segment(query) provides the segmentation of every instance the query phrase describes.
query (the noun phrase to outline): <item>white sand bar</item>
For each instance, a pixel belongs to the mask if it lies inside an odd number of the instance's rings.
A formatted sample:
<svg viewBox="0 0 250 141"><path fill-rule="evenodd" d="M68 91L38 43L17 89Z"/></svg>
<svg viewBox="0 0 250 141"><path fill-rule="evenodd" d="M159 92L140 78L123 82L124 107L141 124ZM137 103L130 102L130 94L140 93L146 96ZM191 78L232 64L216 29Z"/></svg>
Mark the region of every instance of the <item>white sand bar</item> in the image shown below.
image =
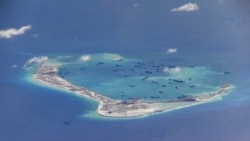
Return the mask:
<svg viewBox="0 0 250 141"><path fill-rule="evenodd" d="M67 90L76 94L80 96L83 96L99 102L99 107L98 105L97 113L102 116L123 118L128 117L142 116L158 112L163 112L186 107L203 103L211 101L227 93L232 86L230 84L226 84L220 87L219 87L217 91L211 92L205 95L200 96L186 95L174 100L150 101L136 100L122 101L118 100L114 100L81 87L74 85L69 82L58 76L56 67L52 65L46 64L42 64L36 71L34 74L34 79L39 82L46 85L62 89Z"/></svg>

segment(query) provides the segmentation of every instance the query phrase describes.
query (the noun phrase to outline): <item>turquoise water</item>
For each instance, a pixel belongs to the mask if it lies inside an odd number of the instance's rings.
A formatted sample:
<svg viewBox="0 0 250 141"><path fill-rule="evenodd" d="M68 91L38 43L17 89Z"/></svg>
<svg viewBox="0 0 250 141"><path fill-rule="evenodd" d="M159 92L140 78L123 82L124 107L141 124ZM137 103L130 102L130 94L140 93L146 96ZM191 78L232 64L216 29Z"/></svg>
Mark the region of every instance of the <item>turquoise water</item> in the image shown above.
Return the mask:
<svg viewBox="0 0 250 141"><path fill-rule="evenodd" d="M171 64L167 62L155 60L148 61L137 58L128 58L117 54L103 53L98 54L78 55L69 54L65 56L54 57L54 61L58 61L59 65L61 63L64 65L60 65L58 74L63 78L76 85L81 86L114 99L119 99L123 100L132 99L158 100L165 99L175 99L179 96L189 94L201 95L215 90L220 86L229 83L228 79L229 75L222 72L216 72L209 67L201 66L188 66ZM166 59L168 58L168 54L164 54Z"/></svg>

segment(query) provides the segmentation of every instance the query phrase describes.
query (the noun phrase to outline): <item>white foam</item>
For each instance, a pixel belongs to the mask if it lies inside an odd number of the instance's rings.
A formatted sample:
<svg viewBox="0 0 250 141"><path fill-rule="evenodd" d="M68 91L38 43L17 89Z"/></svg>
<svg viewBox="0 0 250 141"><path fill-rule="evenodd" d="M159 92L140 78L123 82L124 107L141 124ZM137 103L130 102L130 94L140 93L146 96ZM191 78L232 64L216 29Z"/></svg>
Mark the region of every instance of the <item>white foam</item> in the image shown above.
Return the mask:
<svg viewBox="0 0 250 141"><path fill-rule="evenodd" d="M48 56L36 56L38 57L34 57L26 61L26 62L23 68L26 69L30 69L34 66L32 65L37 65L41 64L45 62L49 59Z"/></svg>

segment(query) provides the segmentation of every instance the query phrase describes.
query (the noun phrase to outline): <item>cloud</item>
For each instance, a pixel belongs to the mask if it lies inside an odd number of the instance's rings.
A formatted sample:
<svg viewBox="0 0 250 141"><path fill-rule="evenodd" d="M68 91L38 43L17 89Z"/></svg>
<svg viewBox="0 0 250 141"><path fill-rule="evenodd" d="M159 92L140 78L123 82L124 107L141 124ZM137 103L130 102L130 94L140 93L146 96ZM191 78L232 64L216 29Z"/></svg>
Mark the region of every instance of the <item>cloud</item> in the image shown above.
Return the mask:
<svg viewBox="0 0 250 141"><path fill-rule="evenodd" d="M32 36L33 38L37 38L41 35L37 34L33 34Z"/></svg>
<svg viewBox="0 0 250 141"><path fill-rule="evenodd" d="M181 68L179 67L171 68L165 67L163 71L163 72L172 74L176 74L180 72L181 70Z"/></svg>
<svg viewBox="0 0 250 141"><path fill-rule="evenodd" d="M176 53L177 51L177 49L175 48L171 48L167 50L167 53Z"/></svg>
<svg viewBox="0 0 250 141"><path fill-rule="evenodd" d="M47 56L37 56L39 57L34 57L30 59L27 61L26 62L23 68L27 69L31 69L34 65L39 65L45 62L49 59Z"/></svg>
<svg viewBox="0 0 250 141"><path fill-rule="evenodd" d="M15 36L23 34L28 30L31 29L31 25L25 25L27 26L22 26L22 27L18 29L12 28L7 29L3 30L0 30L0 38L4 38L9 39L13 37L11 36Z"/></svg>
<svg viewBox="0 0 250 141"><path fill-rule="evenodd" d="M99 55L95 57L101 60L112 60L117 61L124 58L123 56L122 58L122 56L118 54L108 53L100 53L102 54L97 54L95 55Z"/></svg>
<svg viewBox="0 0 250 141"><path fill-rule="evenodd" d="M133 6L136 8L139 6L138 2L137 4L136 2Z"/></svg>
<svg viewBox="0 0 250 141"><path fill-rule="evenodd" d="M116 56L115 57L114 55L113 60L118 61L123 59L124 58L118 55Z"/></svg>
<svg viewBox="0 0 250 141"><path fill-rule="evenodd" d="M14 64L10 67L13 68L17 68L19 66L15 64Z"/></svg>
<svg viewBox="0 0 250 141"><path fill-rule="evenodd" d="M171 12L190 12L199 10L199 8L197 4L195 3L189 3L185 4L179 7L171 9Z"/></svg>
<svg viewBox="0 0 250 141"><path fill-rule="evenodd" d="M81 61L89 61L91 57L90 55L82 55L80 58Z"/></svg>

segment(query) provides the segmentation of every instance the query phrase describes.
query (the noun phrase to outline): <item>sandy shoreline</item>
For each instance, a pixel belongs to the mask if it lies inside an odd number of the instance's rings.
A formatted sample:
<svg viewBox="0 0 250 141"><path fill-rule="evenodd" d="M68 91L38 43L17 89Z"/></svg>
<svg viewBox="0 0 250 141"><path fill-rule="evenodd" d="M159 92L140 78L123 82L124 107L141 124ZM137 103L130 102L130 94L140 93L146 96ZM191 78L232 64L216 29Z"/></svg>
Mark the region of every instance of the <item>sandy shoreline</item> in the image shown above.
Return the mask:
<svg viewBox="0 0 250 141"><path fill-rule="evenodd" d="M33 75L34 80L45 85L69 91L81 96L97 101L99 103L97 113L102 116L109 117L123 118L130 117L143 116L148 115L154 113L171 111L177 109L188 107L204 103L210 102L218 98L227 93L232 86L229 84L224 85L218 88L218 90L207 94L207 95L198 96L194 96L190 95L174 100L154 101L132 100L127 101L115 100L94 92L78 86L74 85L67 81L57 75L57 69L54 65L42 64L35 72Z"/></svg>

